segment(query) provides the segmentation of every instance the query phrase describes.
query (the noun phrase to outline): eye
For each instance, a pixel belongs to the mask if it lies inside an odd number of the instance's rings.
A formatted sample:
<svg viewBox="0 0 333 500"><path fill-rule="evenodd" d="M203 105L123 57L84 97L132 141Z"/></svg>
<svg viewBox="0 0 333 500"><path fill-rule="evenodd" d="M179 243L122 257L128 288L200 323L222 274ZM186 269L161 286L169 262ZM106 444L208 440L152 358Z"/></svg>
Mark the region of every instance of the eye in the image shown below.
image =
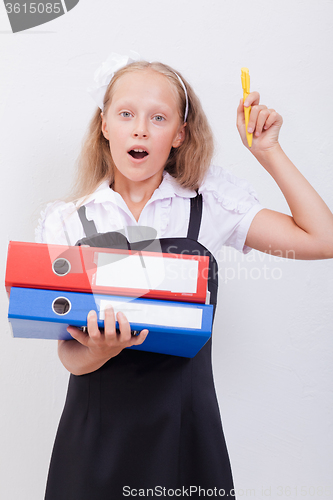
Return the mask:
<svg viewBox="0 0 333 500"><path fill-rule="evenodd" d="M121 116L127 118L129 118L131 115L131 113L126 111L124 111L120 113Z"/></svg>
<svg viewBox="0 0 333 500"><path fill-rule="evenodd" d="M155 117L154 115L154 120L160 122L164 121L165 119L164 117L160 115L156 115Z"/></svg>

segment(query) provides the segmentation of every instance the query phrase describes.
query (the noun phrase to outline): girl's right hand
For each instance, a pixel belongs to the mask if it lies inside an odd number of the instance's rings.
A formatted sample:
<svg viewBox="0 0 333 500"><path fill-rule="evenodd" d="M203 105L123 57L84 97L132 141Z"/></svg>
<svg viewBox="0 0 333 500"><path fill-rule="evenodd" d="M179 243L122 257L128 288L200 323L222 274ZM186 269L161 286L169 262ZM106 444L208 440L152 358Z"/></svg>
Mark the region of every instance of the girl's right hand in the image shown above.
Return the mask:
<svg viewBox="0 0 333 500"><path fill-rule="evenodd" d="M120 333L116 333L115 319L115 315L112 307L105 310L104 328L104 332L99 331L97 320L97 315L94 310L90 311L87 318L87 333L75 327L69 326L67 330L73 338L88 349L92 357L99 361L106 361L120 353L125 348L134 345L139 345L143 343L149 333L147 329L142 330L138 336L131 336L131 328L127 319L123 313L117 312L117 320L119 324Z"/></svg>

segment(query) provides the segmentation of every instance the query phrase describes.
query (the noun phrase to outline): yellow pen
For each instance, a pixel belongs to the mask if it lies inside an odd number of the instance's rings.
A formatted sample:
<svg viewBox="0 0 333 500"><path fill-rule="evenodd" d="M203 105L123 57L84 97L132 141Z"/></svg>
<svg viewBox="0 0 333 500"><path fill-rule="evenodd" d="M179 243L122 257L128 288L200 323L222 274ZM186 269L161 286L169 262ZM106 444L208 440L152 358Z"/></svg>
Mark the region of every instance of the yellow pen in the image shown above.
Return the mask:
<svg viewBox="0 0 333 500"><path fill-rule="evenodd" d="M241 77L243 92L243 102L244 102L250 92L250 80L249 69L245 67L241 68ZM247 107L244 107L245 122L246 134L248 145L251 149L252 143L253 134L248 133L248 127L251 108L251 106Z"/></svg>

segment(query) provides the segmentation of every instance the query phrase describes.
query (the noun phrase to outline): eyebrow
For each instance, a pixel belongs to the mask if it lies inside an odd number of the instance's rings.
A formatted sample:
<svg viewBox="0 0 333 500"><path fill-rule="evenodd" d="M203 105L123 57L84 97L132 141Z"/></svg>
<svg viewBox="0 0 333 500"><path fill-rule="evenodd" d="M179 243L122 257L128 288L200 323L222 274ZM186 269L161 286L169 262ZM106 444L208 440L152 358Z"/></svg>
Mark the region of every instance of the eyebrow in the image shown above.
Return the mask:
<svg viewBox="0 0 333 500"><path fill-rule="evenodd" d="M172 109L166 104L162 103L158 103L154 104L154 103L148 108L151 109L155 109L154 113L157 112L162 112L166 114L171 113ZM128 109L137 107L137 103L135 101L123 100L125 101L119 100L119 102L115 104L115 109L130 108Z"/></svg>

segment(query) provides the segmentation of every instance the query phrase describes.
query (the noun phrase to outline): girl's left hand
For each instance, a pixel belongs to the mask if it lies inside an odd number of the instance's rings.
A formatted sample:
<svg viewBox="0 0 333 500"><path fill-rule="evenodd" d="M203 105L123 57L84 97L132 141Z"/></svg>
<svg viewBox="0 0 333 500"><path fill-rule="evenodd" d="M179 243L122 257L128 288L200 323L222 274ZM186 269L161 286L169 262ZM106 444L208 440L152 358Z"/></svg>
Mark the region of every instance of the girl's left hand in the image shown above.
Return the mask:
<svg viewBox="0 0 333 500"><path fill-rule="evenodd" d="M258 153L267 151L273 149L278 145L278 140L279 132L283 122L282 116L277 113L274 109L268 109L267 106L259 104L260 100L260 96L258 92L251 92L243 104L243 99L241 99L237 110L237 127L243 143L255 156ZM248 146L245 129L244 105L249 105L251 108L250 117L248 127L248 132L253 133L252 147L250 149Z"/></svg>

